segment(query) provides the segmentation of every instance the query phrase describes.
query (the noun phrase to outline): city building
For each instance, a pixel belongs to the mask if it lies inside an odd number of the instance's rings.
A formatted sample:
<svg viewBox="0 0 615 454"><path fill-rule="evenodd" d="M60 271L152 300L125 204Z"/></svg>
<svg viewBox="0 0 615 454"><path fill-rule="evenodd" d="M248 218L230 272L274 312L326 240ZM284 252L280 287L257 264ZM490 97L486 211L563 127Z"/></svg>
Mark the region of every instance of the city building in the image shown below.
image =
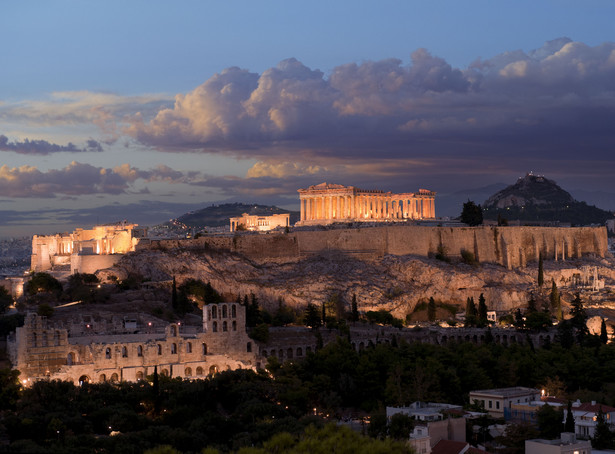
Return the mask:
<svg viewBox="0 0 615 454"><path fill-rule="evenodd" d="M299 189L300 199L301 217L297 225L312 225L327 224L335 222L372 222L435 219L435 192L421 188L417 193L408 193L396 194L379 190L364 190L351 186L345 186L337 184L322 183L303 189Z"/></svg>
<svg viewBox="0 0 615 454"><path fill-rule="evenodd" d="M525 454L592 454L591 442L587 441L578 441L573 433L562 433L560 439L550 440L539 439L527 440L525 442Z"/></svg>
<svg viewBox="0 0 615 454"><path fill-rule="evenodd" d="M512 387L508 388L492 389L470 391L469 398L470 403L478 403L492 416L498 418L503 418L505 414L505 409L510 409L513 404L528 403L540 399L541 395L541 390L522 387Z"/></svg>

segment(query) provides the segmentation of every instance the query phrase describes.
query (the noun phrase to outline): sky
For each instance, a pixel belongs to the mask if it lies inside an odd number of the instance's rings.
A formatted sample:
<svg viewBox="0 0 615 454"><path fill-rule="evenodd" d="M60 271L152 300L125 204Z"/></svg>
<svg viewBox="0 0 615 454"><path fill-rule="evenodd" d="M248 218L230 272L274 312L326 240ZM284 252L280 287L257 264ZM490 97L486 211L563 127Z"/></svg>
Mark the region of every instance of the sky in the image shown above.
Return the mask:
<svg viewBox="0 0 615 454"><path fill-rule="evenodd" d="M322 1L296 2L286 0L166 1L53 1L3 2L0 29L0 237L55 233L124 219L148 226L215 203L236 202L268 204L299 210L298 189L325 182L396 192L413 192L421 188L436 191L436 216L457 216L468 197L481 204L498 186L507 185L529 172L548 176L578 199L615 211L615 27L615 1L521 0Z"/></svg>

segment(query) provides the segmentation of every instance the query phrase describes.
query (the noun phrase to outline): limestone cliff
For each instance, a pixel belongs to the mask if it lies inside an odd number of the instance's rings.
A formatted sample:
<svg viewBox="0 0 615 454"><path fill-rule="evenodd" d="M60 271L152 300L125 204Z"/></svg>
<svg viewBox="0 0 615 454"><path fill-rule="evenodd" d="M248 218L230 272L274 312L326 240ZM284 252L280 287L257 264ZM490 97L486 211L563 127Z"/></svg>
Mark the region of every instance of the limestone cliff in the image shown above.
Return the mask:
<svg viewBox="0 0 615 454"><path fill-rule="evenodd" d="M361 311L387 309L397 317L404 318L418 303L433 296L437 300L462 306L470 295L476 299L481 292L485 295L489 309L506 310L526 305L530 292L541 293L536 287L537 275L537 264L533 263L526 267L510 270L495 264L472 266L456 261L447 263L434 259L409 255L398 256L390 255L367 259L335 252L312 255L294 261L280 262L262 260L257 263L239 254L203 249L170 248L165 250L148 249L129 254L112 268L98 273L103 277L113 275L122 279L130 273L137 273L152 281L165 281L168 288L174 275L179 284L190 277L209 282L228 299L235 299L237 295L256 294L264 307L275 309L280 298L293 307L302 308L309 302L320 304L333 294L338 292L348 304L355 293ZM586 258L573 260L545 263L545 282L556 281L564 294L581 266L589 264L598 267L598 274L610 287L615 281L612 259ZM547 284L541 294L547 295Z"/></svg>

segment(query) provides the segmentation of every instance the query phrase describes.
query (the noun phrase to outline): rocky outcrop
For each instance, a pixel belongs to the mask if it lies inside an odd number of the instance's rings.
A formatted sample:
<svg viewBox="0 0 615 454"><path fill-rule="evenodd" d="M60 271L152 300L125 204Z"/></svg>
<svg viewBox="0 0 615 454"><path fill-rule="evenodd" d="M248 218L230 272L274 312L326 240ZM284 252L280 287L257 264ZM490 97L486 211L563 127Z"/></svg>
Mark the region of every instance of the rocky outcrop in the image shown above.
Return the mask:
<svg viewBox="0 0 615 454"><path fill-rule="evenodd" d="M400 256L387 255L381 258L369 259L332 252L283 263L261 261L256 263L238 254L217 252L209 250L183 250L177 248L165 250L144 250L129 254L112 268L98 273L103 279L115 274L121 281L131 273L139 274L152 283L170 288L173 276L180 285L186 279L193 278L208 282L228 299L233 300L239 295L256 294L264 307L276 310L279 300L299 309L310 303L320 304L337 293L349 304L355 294L361 311L387 309L400 319L413 310L416 304L433 297L437 300L463 306L468 296L477 299L482 292L490 309L507 310L528 304L529 292L549 292L547 283L542 291L536 288L537 264L511 270L495 264L473 266L457 261L449 263L433 259L408 255ZM584 265L598 266L598 274L611 285L615 279L611 259L587 258L570 261L545 263L545 282L556 281L563 291L573 281L572 277Z"/></svg>

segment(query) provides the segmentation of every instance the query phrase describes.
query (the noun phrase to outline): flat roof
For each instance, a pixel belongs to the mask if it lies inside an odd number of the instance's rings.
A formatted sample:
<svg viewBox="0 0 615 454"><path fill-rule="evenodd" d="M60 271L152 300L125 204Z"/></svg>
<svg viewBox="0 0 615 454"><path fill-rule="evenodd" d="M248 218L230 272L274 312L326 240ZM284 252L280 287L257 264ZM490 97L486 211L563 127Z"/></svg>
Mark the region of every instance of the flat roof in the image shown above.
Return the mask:
<svg viewBox="0 0 615 454"><path fill-rule="evenodd" d="M489 396L502 397L506 398L520 396L524 395L540 393L540 390L532 388L520 387L511 387L507 388L490 389L480 390L474 390L470 392L470 395L484 395Z"/></svg>

